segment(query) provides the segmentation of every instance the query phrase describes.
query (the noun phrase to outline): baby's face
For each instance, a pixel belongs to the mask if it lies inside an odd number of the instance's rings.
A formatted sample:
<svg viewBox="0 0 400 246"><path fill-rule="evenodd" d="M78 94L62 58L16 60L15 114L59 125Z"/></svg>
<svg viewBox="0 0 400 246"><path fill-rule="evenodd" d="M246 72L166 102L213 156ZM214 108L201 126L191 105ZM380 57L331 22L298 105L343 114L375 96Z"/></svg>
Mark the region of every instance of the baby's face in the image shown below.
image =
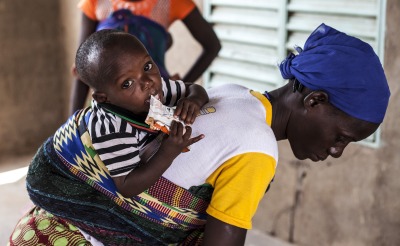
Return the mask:
<svg viewBox="0 0 400 246"><path fill-rule="evenodd" d="M106 89L107 101L112 104L126 109L139 116L145 117L149 111L150 101L150 95L157 96L161 99L163 95L162 90L161 76L158 68L150 56L144 48L139 48L134 51L131 50L124 53L117 58L118 68L114 77L115 79L114 83L109 84Z"/></svg>

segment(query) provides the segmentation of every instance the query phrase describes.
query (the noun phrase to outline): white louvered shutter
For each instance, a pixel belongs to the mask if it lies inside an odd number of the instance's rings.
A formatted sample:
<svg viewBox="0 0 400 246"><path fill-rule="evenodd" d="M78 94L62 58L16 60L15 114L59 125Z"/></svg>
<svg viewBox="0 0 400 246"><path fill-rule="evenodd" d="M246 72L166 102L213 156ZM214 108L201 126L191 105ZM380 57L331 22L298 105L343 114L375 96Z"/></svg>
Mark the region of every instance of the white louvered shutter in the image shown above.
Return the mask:
<svg viewBox="0 0 400 246"><path fill-rule="evenodd" d="M222 48L218 56L204 75L204 83L207 88L226 83L237 83L259 91L271 90L281 86L284 82L276 65L285 58L288 52L292 52L295 45L303 47L307 37L319 24L324 23L353 36L357 37L370 44L374 49L383 63L384 57L384 43L386 0L254 0L204 0L204 14L207 20L213 24L216 32L222 43ZM361 143L371 146L378 146L380 141L379 130Z"/></svg>
<svg viewBox="0 0 400 246"><path fill-rule="evenodd" d="M279 0L249 0L245 1L229 0L205 0L205 15L208 21L214 24L214 29L220 39L222 44L222 48L219 54L206 74L204 80L206 88L226 83L235 83L244 85L261 91L268 90L278 87L282 82L279 71L276 69L276 65L284 53L284 48L281 44L285 42L284 31L281 27L282 17Z"/></svg>

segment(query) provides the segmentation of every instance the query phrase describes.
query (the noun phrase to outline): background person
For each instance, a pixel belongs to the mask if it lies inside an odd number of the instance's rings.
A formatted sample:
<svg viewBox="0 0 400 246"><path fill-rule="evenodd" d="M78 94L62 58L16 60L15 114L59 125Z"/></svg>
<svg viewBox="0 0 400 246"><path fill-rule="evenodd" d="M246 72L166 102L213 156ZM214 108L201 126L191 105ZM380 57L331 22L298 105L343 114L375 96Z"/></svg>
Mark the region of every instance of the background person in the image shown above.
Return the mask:
<svg viewBox="0 0 400 246"><path fill-rule="evenodd" d="M217 55L222 46L210 24L205 20L192 0L81 0L79 6L82 11L82 15L80 39L81 44L89 35L97 30L110 28L123 30L137 36L144 45L158 66L162 76L166 79L170 78L174 80L181 79L186 82L195 82L205 71ZM168 33L168 29L176 20L181 20L193 37L202 46L202 52L185 75L182 76L177 74L171 76L166 69L165 60L165 53L172 44L172 36ZM77 79L73 83L70 104L70 114L84 107L89 89L90 88L86 85Z"/></svg>

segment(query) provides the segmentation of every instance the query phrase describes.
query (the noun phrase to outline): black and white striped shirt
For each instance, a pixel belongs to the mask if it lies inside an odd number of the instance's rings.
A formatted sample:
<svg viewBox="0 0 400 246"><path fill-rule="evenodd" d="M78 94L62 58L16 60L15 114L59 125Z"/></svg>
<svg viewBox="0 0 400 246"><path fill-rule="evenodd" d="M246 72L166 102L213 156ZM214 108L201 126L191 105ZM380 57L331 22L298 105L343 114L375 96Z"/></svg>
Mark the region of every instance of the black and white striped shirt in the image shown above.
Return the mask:
<svg viewBox="0 0 400 246"><path fill-rule="evenodd" d="M125 120L105 110L93 100L92 103L92 111L87 124L88 129L92 142L93 146L101 159L107 167L112 177L127 175L131 170L136 168L140 162L140 151L149 141L153 139L153 134L132 126ZM185 85L182 81L166 81L162 80L163 90L163 104L169 106L176 106L177 101L181 98L185 97L186 90Z"/></svg>

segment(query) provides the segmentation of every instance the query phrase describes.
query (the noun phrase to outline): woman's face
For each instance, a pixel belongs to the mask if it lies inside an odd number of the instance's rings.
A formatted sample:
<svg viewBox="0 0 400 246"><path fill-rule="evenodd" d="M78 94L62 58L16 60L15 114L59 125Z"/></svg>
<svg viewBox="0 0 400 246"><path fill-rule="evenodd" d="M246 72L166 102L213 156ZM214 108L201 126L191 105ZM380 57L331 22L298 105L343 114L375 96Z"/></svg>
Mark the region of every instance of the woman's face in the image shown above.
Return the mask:
<svg viewBox="0 0 400 246"><path fill-rule="evenodd" d="M347 146L350 142L356 142L366 138L376 131L379 125L354 118L341 111L329 103L313 109L306 111L302 117L290 127L287 129L292 129L286 133L295 157L301 160L309 158L313 161L320 161L324 160L329 156L336 158L340 157Z"/></svg>

